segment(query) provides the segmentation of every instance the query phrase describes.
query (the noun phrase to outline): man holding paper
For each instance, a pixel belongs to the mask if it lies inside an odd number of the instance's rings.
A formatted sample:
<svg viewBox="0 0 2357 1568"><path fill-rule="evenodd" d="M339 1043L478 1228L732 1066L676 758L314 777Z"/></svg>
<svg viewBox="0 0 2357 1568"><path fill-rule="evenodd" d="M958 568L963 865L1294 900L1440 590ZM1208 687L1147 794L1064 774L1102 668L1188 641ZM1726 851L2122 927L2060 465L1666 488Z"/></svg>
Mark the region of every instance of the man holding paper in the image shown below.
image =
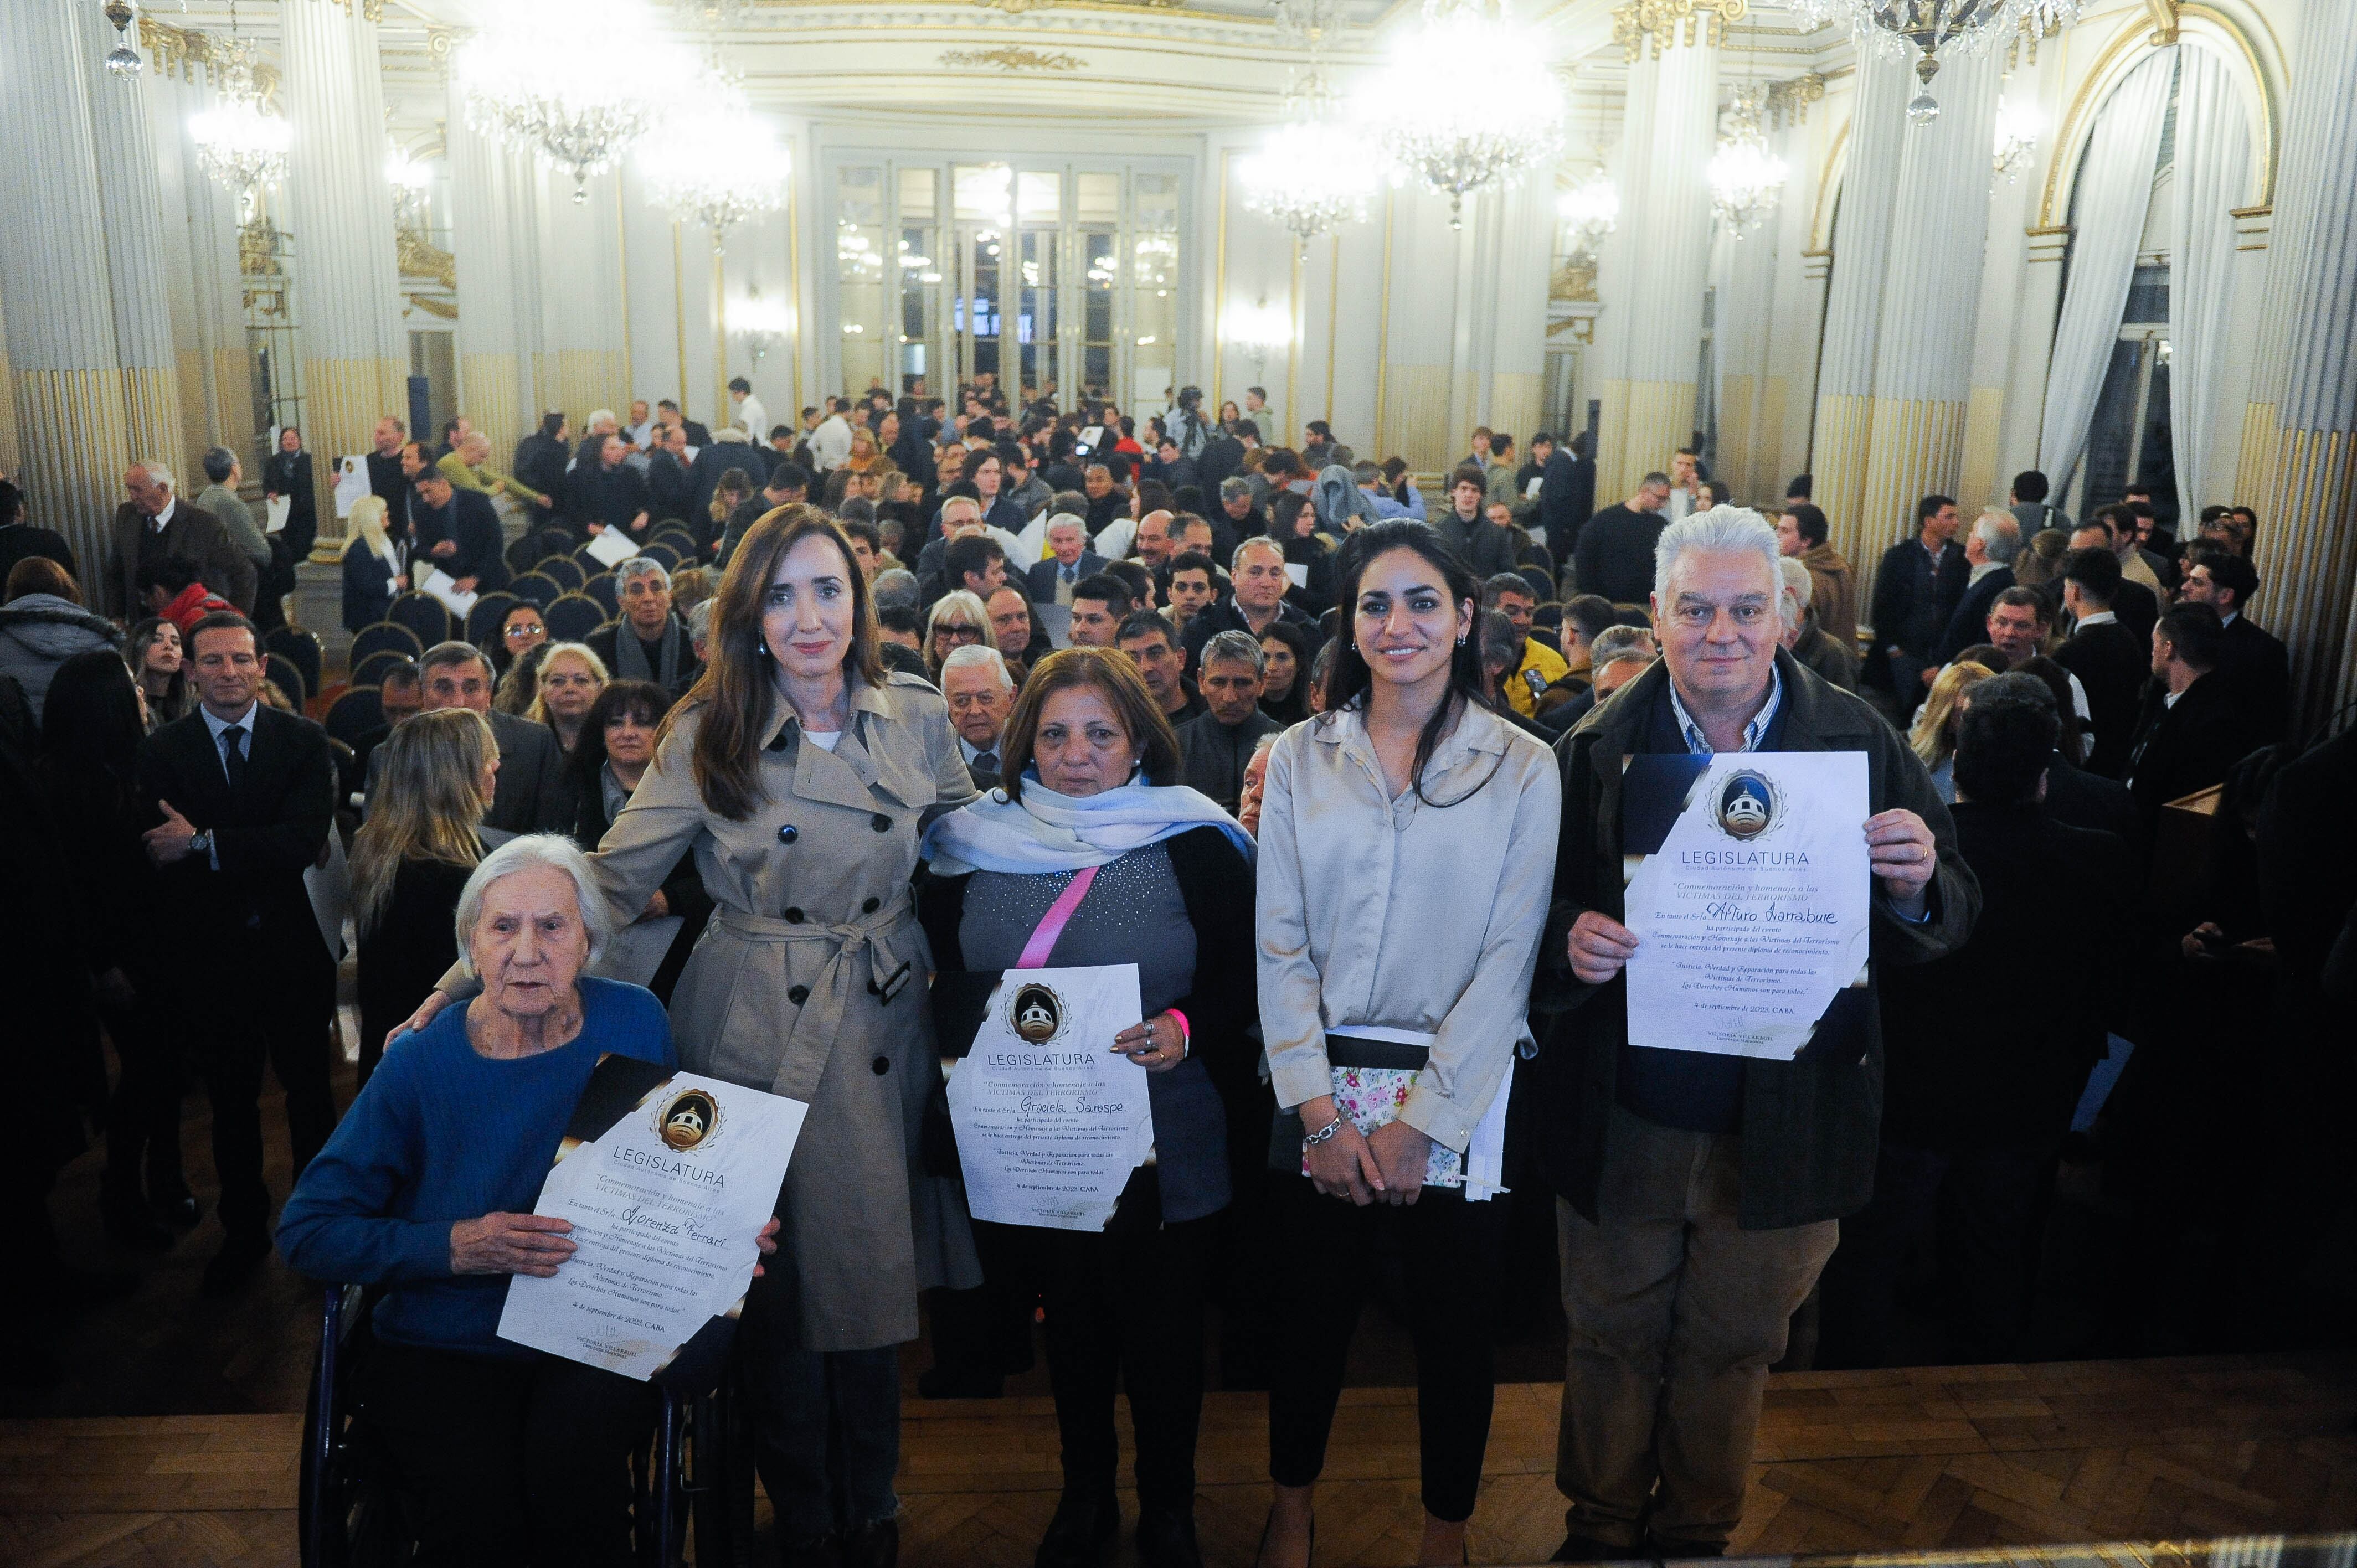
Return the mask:
<svg viewBox="0 0 2357 1568"><path fill-rule="evenodd" d="M474 595L503 587L508 580L500 526L488 496L480 491L457 489L447 473L429 467L414 481L417 500L412 510L416 533L415 551L450 581L440 585L447 591L436 595L447 605L452 597L465 597L470 607Z"/></svg>
<svg viewBox="0 0 2357 1568"><path fill-rule="evenodd" d="M1556 1482L1570 1501L1562 1561L1718 1554L1738 1519L1768 1367L1784 1354L1787 1323L1835 1246L1838 1219L1866 1203L1875 1170L1883 1054L1874 975L1878 964L1923 962L1960 947L1978 909L1978 887L1958 855L1949 814L1900 736L1859 701L1810 673L1781 650L1777 539L1759 513L1718 507L1664 530L1657 547L1652 609L1663 655L1563 743L1565 824L1534 1002L1554 1018L1538 1065L1542 1168L1557 1193L1569 1344Z"/></svg>

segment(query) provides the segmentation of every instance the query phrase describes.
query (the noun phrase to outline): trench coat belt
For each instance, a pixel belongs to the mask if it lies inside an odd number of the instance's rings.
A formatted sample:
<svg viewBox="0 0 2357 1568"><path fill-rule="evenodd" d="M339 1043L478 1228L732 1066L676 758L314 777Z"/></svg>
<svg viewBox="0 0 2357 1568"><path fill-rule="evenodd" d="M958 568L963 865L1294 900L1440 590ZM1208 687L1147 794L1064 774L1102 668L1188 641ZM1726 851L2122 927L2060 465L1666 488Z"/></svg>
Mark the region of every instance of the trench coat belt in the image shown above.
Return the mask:
<svg viewBox="0 0 2357 1568"><path fill-rule="evenodd" d="M755 915L724 906L715 910L715 920L731 935L749 943L826 942L835 948L802 1008L778 1058L770 1092L810 1103L844 1024L858 958L866 960L866 986L888 1004L912 977L913 895L905 884L877 911L838 923L793 922ZM735 1060L758 1059L775 1048L774 1020L764 1007L732 1006L723 1030L725 1055Z"/></svg>

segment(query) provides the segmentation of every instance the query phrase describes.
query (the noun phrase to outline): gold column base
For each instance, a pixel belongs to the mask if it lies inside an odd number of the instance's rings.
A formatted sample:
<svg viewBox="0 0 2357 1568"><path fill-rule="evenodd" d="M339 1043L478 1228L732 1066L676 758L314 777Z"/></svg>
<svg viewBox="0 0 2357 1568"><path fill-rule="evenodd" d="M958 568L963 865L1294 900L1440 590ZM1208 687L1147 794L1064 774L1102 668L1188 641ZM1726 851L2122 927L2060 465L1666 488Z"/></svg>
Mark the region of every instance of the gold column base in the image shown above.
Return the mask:
<svg viewBox="0 0 2357 1568"><path fill-rule="evenodd" d="M1873 415L1873 398L1861 394L1828 394L1819 397L1814 447L1809 460L1813 480L1813 499L1829 521L1829 543L1856 567L1864 568L1863 499Z"/></svg>
<svg viewBox="0 0 2357 1568"><path fill-rule="evenodd" d="M1970 517L1982 506L2003 505L2010 485L1997 471L2005 393L2000 387L1974 387L1969 393L1963 442L1959 499Z"/></svg>
<svg viewBox="0 0 2357 1568"><path fill-rule="evenodd" d="M1602 432L1605 445L1618 449L1618 482L1607 488L1603 465L1599 463L1598 505L1616 504L1626 499L1648 472L1668 472L1675 450L1690 443L1694 430L1695 382L1687 380L1608 382ZM1612 437L1614 405L1610 396L1616 388L1621 394L1619 440Z"/></svg>
<svg viewBox="0 0 2357 1568"><path fill-rule="evenodd" d="M1491 378L1490 425L1512 434L1516 440L1515 462L1526 461L1530 435L1540 427L1544 397L1544 377L1538 372L1494 372Z"/></svg>
<svg viewBox="0 0 2357 1568"><path fill-rule="evenodd" d="M523 433L519 422L524 417L516 357L513 353L470 352L460 355L459 376L462 407L479 430L490 441L492 467L504 469Z"/></svg>
<svg viewBox="0 0 2357 1568"><path fill-rule="evenodd" d="M121 370L23 371L16 377L16 420L21 449L41 455L39 482L27 502L35 510L30 521L56 529L68 539L83 568L85 595L91 604L120 611L120 584L104 581L112 551L112 517L122 492L123 478L133 454Z"/></svg>
<svg viewBox="0 0 2357 1568"><path fill-rule="evenodd" d="M2252 504L2261 519L2253 551L2261 585L2253 618L2285 642L2292 653L2296 723L2303 734L2316 734L2324 721L2351 700L2357 682L2357 434L2346 430L2278 429L2273 434L2272 482Z"/></svg>
<svg viewBox="0 0 2357 1568"><path fill-rule="evenodd" d="M180 390L175 367L125 367L121 372L127 438L133 458L153 457L172 467L176 473L199 468L203 447L192 453L181 450L188 438L181 422ZM182 478L182 488L191 493L204 487L192 472Z"/></svg>
<svg viewBox="0 0 2357 1568"><path fill-rule="evenodd" d="M1747 374L1728 374L1723 378L1721 404L1718 416L1717 457L1713 477L1727 484L1738 505L1756 493L1754 453L1756 435L1751 424L1755 378Z"/></svg>
<svg viewBox="0 0 2357 1568"><path fill-rule="evenodd" d="M1394 454L1405 458L1413 471L1428 473L1439 470L1461 453L1448 450L1452 373L1446 366L1394 364L1386 379L1383 426L1392 435L1386 450L1360 452L1361 458L1378 462Z"/></svg>
<svg viewBox="0 0 2357 1568"><path fill-rule="evenodd" d="M1598 418L1597 441L1595 501L1599 507L1623 500L1633 489L1623 472L1628 430L1629 384L1624 379L1602 380L1598 388Z"/></svg>
<svg viewBox="0 0 2357 1568"><path fill-rule="evenodd" d="M1882 550L1911 533L1916 503L1927 493L1954 494L1962 455L1966 403L1937 400L1876 398L1874 403L1863 495L1859 554L1852 555L1861 606L1871 605L1873 576Z"/></svg>
<svg viewBox="0 0 2357 1568"><path fill-rule="evenodd" d="M405 370L391 358L370 357L343 359L307 359L303 363L305 444L313 453L318 532L309 560L325 564L339 562L348 541L334 505L336 466L342 457L372 451L374 428L380 419L389 416L407 422ZM431 433L412 432L413 438L427 439Z"/></svg>

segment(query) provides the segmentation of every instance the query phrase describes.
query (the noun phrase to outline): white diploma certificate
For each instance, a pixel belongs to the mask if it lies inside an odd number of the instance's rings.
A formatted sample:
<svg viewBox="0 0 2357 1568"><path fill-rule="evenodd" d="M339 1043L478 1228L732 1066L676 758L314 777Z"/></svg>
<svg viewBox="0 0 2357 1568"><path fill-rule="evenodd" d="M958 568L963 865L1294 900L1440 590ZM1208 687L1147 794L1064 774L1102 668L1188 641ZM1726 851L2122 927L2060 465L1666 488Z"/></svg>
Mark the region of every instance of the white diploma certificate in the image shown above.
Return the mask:
<svg viewBox="0 0 2357 1568"><path fill-rule="evenodd" d="M608 569L639 553L640 546L623 528L608 526L587 544L587 552Z"/></svg>
<svg viewBox="0 0 2357 1568"><path fill-rule="evenodd" d="M955 1065L946 1090L972 1215L976 1219L999 1223L1088 1231L1103 1230L1132 1174L1152 1151L1152 1125L1146 1071L1111 1048L1114 1036L1143 1017L1136 965L1005 971L967 1055Z"/></svg>
<svg viewBox="0 0 2357 1568"><path fill-rule="evenodd" d="M438 566L432 566L418 585L420 591L435 598L453 614L462 618L469 613L479 596L476 592L460 592L457 587L457 580Z"/></svg>
<svg viewBox="0 0 2357 1568"><path fill-rule="evenodd" d="M346 456L339 461L333 497L336 514L339 519L348 518L354 504L372 492L364 456Z"/></svg>
<svg viewBox="0 0 2357 1568"><path fill-rule="evenodd" d="M1867 760L1862 752L1726 754L1709 758L1633 757L1624 776L1626 853L1634 865L1626 890L1624 923L1641 940L1627 966L1629 1039L1633 1046L1789 1060L1804 1046L1836 995L1861 977L1867 957L1871 875L1863 824L1868 816ZM1671 807L1676 811L1656 849L1636 823L1650 814L1658 822ZM1675 789L1687 780L1682 800L1640 801L1640 791Z"/></svg>
<svg viewBox="0 0 2357 1568"><path fill-rule="evenodd" d="M803 1102L691 1073L678 1071L628 1103L593 1137L566 1136L533 1212L569 1220L576 1249L552 1277L512 1276L499 1328L500 1337L644 1381L659 1372L702 1327L742 1299L759 1257L756 1237L772 1217L785 1171L808 1108Z"/></svg>

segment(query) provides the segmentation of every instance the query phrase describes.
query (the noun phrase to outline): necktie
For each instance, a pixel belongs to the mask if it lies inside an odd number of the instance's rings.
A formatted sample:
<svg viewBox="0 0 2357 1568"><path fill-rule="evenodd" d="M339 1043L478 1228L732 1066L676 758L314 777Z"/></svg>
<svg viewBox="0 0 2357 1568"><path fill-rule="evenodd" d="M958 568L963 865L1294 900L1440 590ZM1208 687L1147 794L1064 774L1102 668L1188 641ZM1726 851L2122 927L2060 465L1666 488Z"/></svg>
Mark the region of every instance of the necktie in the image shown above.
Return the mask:
<svg viewBox="0 0 2357 1568"><path fill-rule="evenodd" d="M1076 565L1066 565L1060 568L1060 576L1062 581L1067 584L1073 584L1076 580Z"/></svg>
<svg viewBox="0 0 2357 1568"><path fill-rule="evenodd" d="M978 752L974 757L974 768L975 771L996 774L999 771L1000 762L998 754L994 750Z"/></svg>
<svg viewBox="0 0 2357 1568"><path fill-rule="evenodd" d="M225 768L231 788L233 791L241 786L247 768L247 759L244 745L246 731L242 727L231 727L222 731L220 738Z"/></svg>

